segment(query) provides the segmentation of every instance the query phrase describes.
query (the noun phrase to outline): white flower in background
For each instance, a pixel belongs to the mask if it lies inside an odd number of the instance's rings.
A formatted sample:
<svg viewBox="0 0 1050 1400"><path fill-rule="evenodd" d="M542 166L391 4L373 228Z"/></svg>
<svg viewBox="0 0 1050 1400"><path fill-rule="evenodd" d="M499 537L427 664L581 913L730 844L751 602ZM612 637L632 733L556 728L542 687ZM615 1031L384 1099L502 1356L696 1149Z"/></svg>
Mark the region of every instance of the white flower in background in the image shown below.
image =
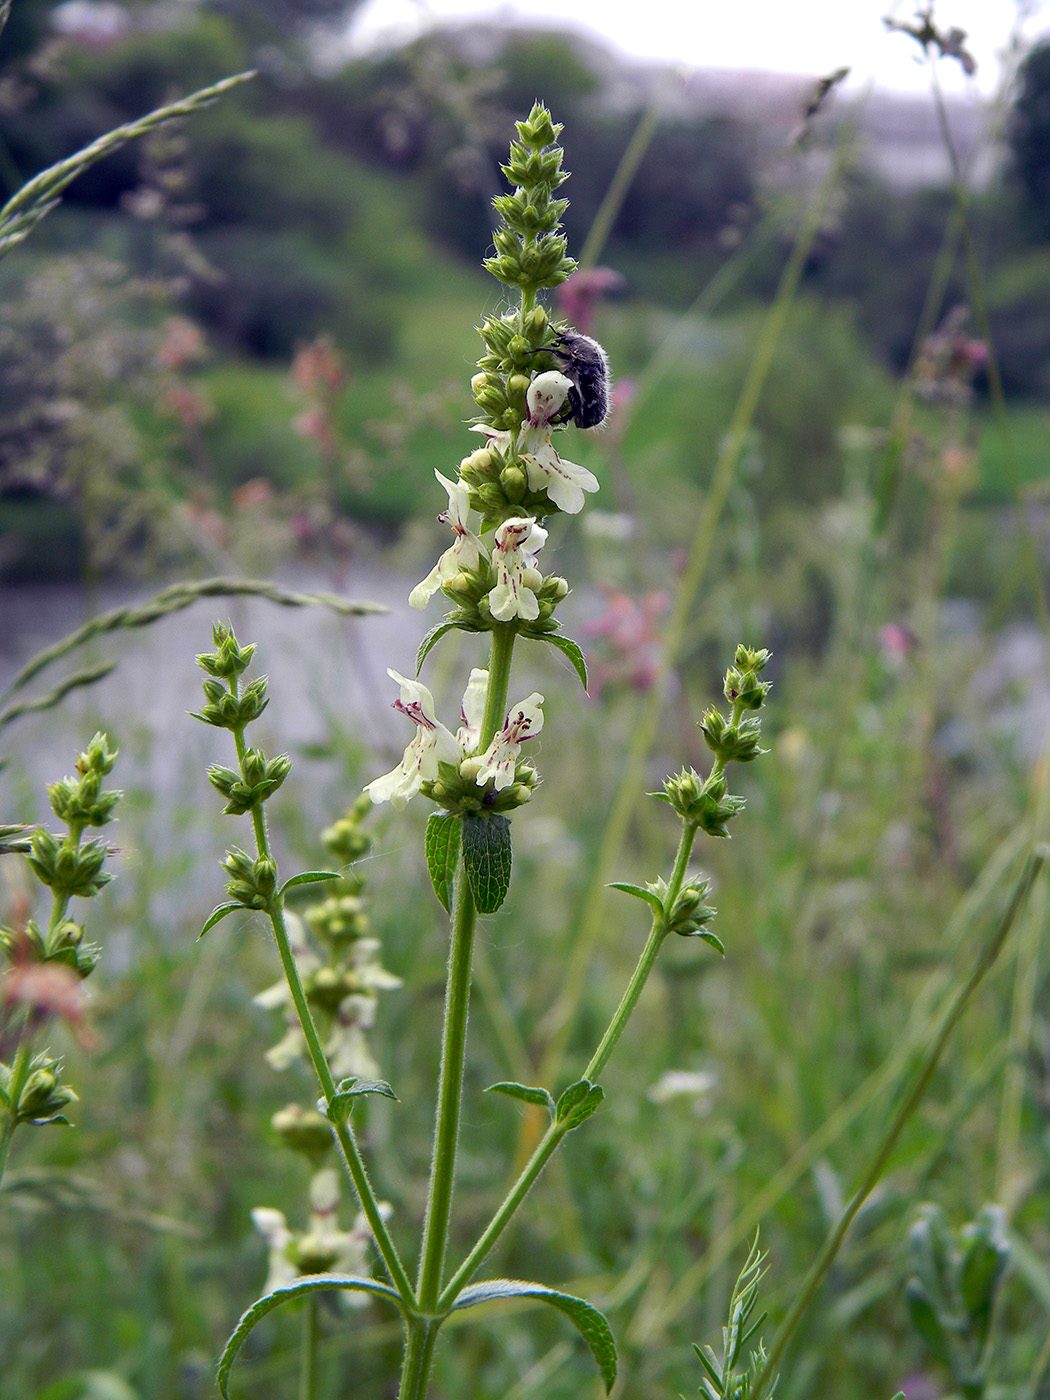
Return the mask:
<svg viewBox="0 0 1050 1400"><path fill-rule="evenodd" d="M439 762L458 763L464 755L454 735L436 718L434 699L428 688L419 682L407 679L389 668L387 674L401 685L400 698L392 705L416 724L418 732L407 748L399 765L389 773L372 781L363 789L376 804L389 800L394 808L401 810L420 789L423 782L437 779Z"/></svg>
<svg viewBox="0 0 1050 1400"><path fill-rule="evenodd" d="M488 670L480 668L472 668L467 687L464 693L461 711L462 724L457 733L457 738L465 754L471 754L477 747L480 741L488 684Z"/></svg>
<svg viewBox="0 0 1050 1400"><path fill-rule="evenodd" d="M251 1211L252 1223L266 1241L269 1248L268 1273L263 1292L267 1294L278 1288L293 1282L300 1274L290 1255L290 1247L294 1242L294 1236L288 1227L283 1212L273 1208L259 1207Z"/></svg>
<svg viewBox="0 0 1050 1400"><path fill-rule="evenodd" d="M542 576L535 566L535 558L547 539L547 532L531 518L514 517L504 522L496 531L492 559L498 582L488 595L492 617L504 623L519 617L527 621L535 620L539 614L539 605L535 590L542 584Z"/></svg>
<svg viewBox="0 0 1050 1400"><path fill-rule="evenodd" d="M481 757L481 766L475 779L480 787L492 780L497 791L507 787L514 781L516 763L522 742L540 732L543 724L542 704L544 698L538 691L511 708L503 725Z"/></svg>
<svg viewBox="0 0 1050 1400"><path fill-rule="evenodd" d="M373 1235L363 1213L358 1214L350 1231L343 1230L338 1226L339 1178L334 1168L324 1168L313 1175L310 1186L310 1222L306 1232L298 1235L289 1229L284 1214L279 1210L262 1207L251 1210L253 1224L269 1245L269 1270L264 1292L269 1293L306 1275L326 1274L368 1276L368 1247ZM350 1306L361 1307L368 1303L368 1294L349 1291L343 1300ZM379 1211L385 1221L393 1210L388 1202L380 1202Z"/></svg>
<svg viewBox="0 0 1050 1400"><path fill-rule="evenodd" d="M586 468L561 458L551 443L551 419L561 408L572 385L570 380L558 371L548 371L536 376L531 382L527 395L528 411L517 440L517 449L525 467L529 488L534 491L545 491L551 501L567 514L579 514L584 504L584 493L598 491L598 479ZM473 430L481 432L505 455L511 450L511 432L477 424Z"/></svg>
<svg viewBox="0 0 1050 1400"><path fill-rule="evenodd" d="M353 1076L365 1079L377 1079L380 1075L380 1068L369 1048L366 1034L374 1025L377 999L373 993L354 992L343 998L338 1007L333 1027L324 1048L332 1075L337 1080Z"/></svg>
<svg viewBox="0 0 1050 1400"><path fill-rule="evenodd" d="M436 470L435 475L448 494L449 508L437 516L438 520L449 525L455 534L454 542L440 557L435 567L427 577L413 589L409 597L410 606L419 610L425 608L430 598L448 581L463 569L477 569L484 547L475 532L481 518L469 508L469 489L463 482L451 482Z"/></svg>

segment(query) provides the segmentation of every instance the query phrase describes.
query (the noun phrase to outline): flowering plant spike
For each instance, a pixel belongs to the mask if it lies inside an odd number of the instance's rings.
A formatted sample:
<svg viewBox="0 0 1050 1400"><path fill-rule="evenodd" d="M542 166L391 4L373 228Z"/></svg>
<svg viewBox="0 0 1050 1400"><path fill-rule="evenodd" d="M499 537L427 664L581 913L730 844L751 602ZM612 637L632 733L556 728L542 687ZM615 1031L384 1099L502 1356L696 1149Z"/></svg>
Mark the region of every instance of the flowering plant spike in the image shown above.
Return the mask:
<svg viewBox="0 0 1050 1400"><path fill-rule="evenodd" d="M231 848L224 862L229 903L218 907L206 927L233 910L257 910L269 917L286 979L255 999L286 1014L286 1033L267 1055L277 1069L306 1056L313 1066L319 1094L315 1111L291 1107L280 1114L280 1133L312 1163L308 1228L296 1232L282 1210L260 1204L253 1220L269 1246L268 1293L244 1314L219 1365L222 1392L236 1352L258 1317L309 1290L303 1276L310 1268L361 1303L379 1297L395 1302L406 1329L398 1400L426 1400L439 1330L450 1313L514 1295L545 1301L573 1322L586 1341L608 1388L616 1380L616 1350L609 1324L591 1304L541 1283L502 1279L476 1282L480 1268L552 1154L603 1106L601 1077L669 934L697 938L719 950L705 879L688 868L698 833L723 836L744 800L728 793L725 769L761 754L759 715L770 685L759 679L770 654L740 647L724 682L731 715L710 709L701 728L716 758L706 779L690 768L668 781L661 796L679 814L682 830L672 871L644 886L618 885L650 907L651 930L626 990L581 1077L563 1086L495 1085L501 1093L550 1112L546 1133L466 1257L448 1265L476 921L501 909L512 880L512 815L534 797L540 778L533 761L545 722L543 693L510 699L514 646L534 639L557 647L587 680L581 649L561 632L555 611L570 590L566 580L543 572L540 557L560 514L577 515L600 486L594 474L564 457L555 442L571 432L600 425L608 410L608 365L598 342L551 318L540 296L574 271L559 222L567 202L554 195L565 179L557 126L538 102L517 130L504 171L514 190L493 201L501 220L487 267L517 298L481 323L483 351L470 387L480 414L472 426L486 441L463 457L455 475L434 471L448 502L437 518L453 536L408 601L422 610L440 593L452 607L420 648L419 665L450 630L488 635L488 658L469 670L457 725L421 678L387 669L399 692L392 705L414 730L396 766L367 782L342 842L325 841L336 857L353 861L358 822L371 806L388 804L398 813L416 798L435 806L427 824L425 859L437 896L451 923L431 1168L414 1281L387 1224L389 1211L368 1178L355 1129L369 1094L394 1098L365 1044L379 992L400 985L379 963L377 940L364 935L359 906L342 873L311 872L282 883L267 840L264 809L287 775L288 764L247 746L244 732L267 704L265 679L243 680L253 650L217 626L215 653L201 658L206 702L197 718L234 733L238 768L213 767L209 776L233 815L251 816L255 851ZM322 1157L334 1139L362 1211L349 1231L335 1222L336 1179ZM343 891L306 911L305 923L284 908L284 892L299 881L341 880ZM390 1286L365 1275L368 1249L374 1249Z"/></svg>

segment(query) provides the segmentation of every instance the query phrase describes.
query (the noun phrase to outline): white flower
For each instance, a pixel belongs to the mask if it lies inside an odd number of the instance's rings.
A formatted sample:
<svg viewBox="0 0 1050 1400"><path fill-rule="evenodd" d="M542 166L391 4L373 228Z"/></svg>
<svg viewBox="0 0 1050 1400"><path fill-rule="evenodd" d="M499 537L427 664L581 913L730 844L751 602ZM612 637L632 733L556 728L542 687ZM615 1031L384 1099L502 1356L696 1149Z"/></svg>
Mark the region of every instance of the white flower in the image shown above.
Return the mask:
<svg viewBox="0 0 1050 1400"><path fill-rule="evenodd" d="M518 438L518 452L525 466L529 488L534 491L545 491L551 501L567 514L578 514L584 506L584 493L598 491L598 479L586 468L561 458L551 442L551 421L563 405L572 383L565 375L557 371L548 371L533 377L527 393L527 414ZM504 454L510 449L510 432L478 425L476 430L483 432Z"/></svg>
<svg viewBox="0 0 1050 1400"><path fill-rule="evenodd" d="M514 781L515 767L522 742L540 732L543 724L542 705L544 697L536 691L509 711L501 731L497 733L481 758L481 766L475 779L480 787L492 780L497 791L507 787Z"/></svg>
<svg viewBox="0 0 1050 1400"><path fill-rule="evenodd" d="M472 668L463 699L461 713L463 723L457 732L457 738L465 754L471 754L479 744L488 686L488 671L481 668Z"/></svg>
<svg viewBox="0 0 1050 1400"><path fill-rule="evenodd" d="M451 527L455 536L453 543L440 557L432 572L413 589L409 597L409 606L421 610L426 606L430 598L450 579L463 569L477 569L482 554L483 546L475 531L480 519L469 507L469 488L461 481L451 482L436 470L435 475L448 494L450 506L436 518Z"/></svg>
<svg viewBox="0 0 1050 1400"><path fill-rule="evenodd" d="M419 791L423 782L437 779L439 762L458 763L463 756L460 745L448 729L437 720L433 697L428 688L419 682L407 679L389 668L387 674L401 686L400 698L393 705L417 725L416 736L406 749L400 764L389 773L374 780L364 788L374 804L389 801L399 811Z"/></svg>
<svg viewBox="0 0 1050 1400"><path fill-rule="evenodd" d="M269 1245L268 1273L263 1293L270 1293L276 1289L292 1282L298 1277L298 1268L290 1257L289 1248L294 1242L294 1236L288 1228L285 1217L280 1210L258 1206L251 1211L252 1222Z"/></svg>
<svg viewBox="0 0 1050 1400"><path fill-rule="evenodd" d="M488 595L492 617L504 623L518 617L530 622L539 616L539 606L535 590L542 582L542 577L535 566L535 556L547 540L547 532L531 518L514 517L504 522L496 531L492 559L498 582Z"/></svg>
<svg viewBox="0 0 1050 1400"><path fill-rule="evenodd" d="M565 375L557 371L548 371L537 375L533 378L527 391L528 425L533 428L547 429L552 419L562 407L572 386L572 381Z"/></svg>

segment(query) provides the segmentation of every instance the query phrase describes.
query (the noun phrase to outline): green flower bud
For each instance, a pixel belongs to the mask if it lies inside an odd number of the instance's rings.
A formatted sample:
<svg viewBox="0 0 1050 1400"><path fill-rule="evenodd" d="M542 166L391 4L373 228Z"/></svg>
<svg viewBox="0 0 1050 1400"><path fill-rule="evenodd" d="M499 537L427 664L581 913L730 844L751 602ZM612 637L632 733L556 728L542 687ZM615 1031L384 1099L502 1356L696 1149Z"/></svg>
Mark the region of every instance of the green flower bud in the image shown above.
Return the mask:
<svg viewBox="0 0 1050 1400"><path fill-rule="evenodd" d="M530 342L530 346L534 348L543 342L548 323L547 311L542 306L534 306L523 318L522 327Z"/></svg>
<svg viewBox="0 0 1050 1400"><path fill-rule="evenodd" d="M230 878L226 887L230 900L250 909L268 909L275 895L277 886L277 871L275 863L271 859L263 857L255 858L235 847L227 851L222 866Z"/></svg>
<svg viewBox="0 0 1050 1400"><path fill-rule="evenodd" d="M64 1111L68 1105L77 1101L77 1095L70 1086L61 1082L62 1062L43 1053L33 1057L29 1072L13 1110L16 1122L38 1124L53 1123L68 1124ZM5 1073L2 1087L9 1092L11 1071L3 1065Z"/></svg>
<svg viewBox="0 0 1050 1400"><path fill-rule="evenodd" d="M255 647L253 643L242 648L238 643L231 626L216 622L213 626L213 641L217 649L215 653L198 655L197 664L211 676L230 680L244 672L250 663Z"/></svg>
<svg viewBox="0 0 1050 1400"><path fill-rule="evenodd" d="M504 468L500 476L500 483L507 498L512 504L519 504L527 491L527 479L525 471L518 465L513 464Z"/></svg>
<svg viewBox="0 0 1050 1400"><path fill-rule="evenodd" d="M704 935L707 931L706 926L716 913L716 909L702 902L709 891L709 880L698 878L682 888L668 919L668 930L680 936L692 937Z"/></svg>

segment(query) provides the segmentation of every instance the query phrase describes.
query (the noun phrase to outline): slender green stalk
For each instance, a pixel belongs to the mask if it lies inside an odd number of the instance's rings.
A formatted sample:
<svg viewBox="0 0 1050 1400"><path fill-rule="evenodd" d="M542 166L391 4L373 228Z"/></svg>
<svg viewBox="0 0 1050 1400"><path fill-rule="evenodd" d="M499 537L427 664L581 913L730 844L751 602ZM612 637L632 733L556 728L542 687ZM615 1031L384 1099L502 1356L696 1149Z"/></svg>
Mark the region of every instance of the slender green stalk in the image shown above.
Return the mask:
<svg viewBox="0 0 1050 1400"><path fill-rule="evenodd" d="M437 1305L439 1311L446 1311L470 1280L505 1229L569 1129L566 1125L552 1121L483 1233L441 1295ZM655 963L667 931L665 918L654 918L648 939L623 996L582 1077L594 1083L607 1063L639 999ZM695 826L685 824L665 900L667 911L673 908L681 889L697 831Z"/></svg>
<svg viewBox="0 0 1050 1400"><path fill-rule="evenodd" d="M406 1305L414 1305L415 1297L409 1280L379 1208L351 1128L344 1119L333 1124L333 1130L360 1203L391 1281ZM327 1101L331 1103L337 1092L337 1088L327 1062L309 1006L292 950L281 901L274 898L267 910L281 962L317 1080ZM258 804L251 810L258 855L271 860L271 855L262 805ZM238 758L243 767L247 747L242 729L234 732Z"/></svg>
<svg viewBox="0 0 1050 1400"><path fill-rule="evenodd" d="M516 634L512 625L500 624L492 629L490 647L489 677L485 708L481 728L479 752L485 750L498 730L502 728L506 714L513 648Z"/></svg>
<svg viewBox="0 0 1050 1400"><path fill-rule="evenodd" d="M440 1322L435 1319L416 1316L407 1318L407 1339L397 1400L426 1400L426 1393L433 1362L433 1355Z"/></svg>
<svg viewBox="0 0 1050 1400"><path fill-rule="evenodd" d="M317 1373L318 1321L317 1298L316 1294L309 1294L303 1301L298 1400L315 1400Z"/></svg>
<svg viewBox="0 0 1050 1400"><path fill-rule="evenodd" d="M436 1310L446 1249L454 1180L465 1057L473 943L477 914L462 863L457 874L448 970L434 1146L417 1287L419 1305L426 1313Z"/></svg>
<svg viewBox="0 0 1050 1400"><path fill-rule="evenodd" d="M17 1126L16 1108L27 1078L31 1056L29 1041L25 1036L19 1046L13 1066L9 1089L9 1108L5 1116L2 1132L0 1132L0 1184L3 1179L14 1133Z"/></svg>
<svg viewBox="0 0 1050 1400"><path fill-rule="evenodd" d="M776 1334L768 1355L751 1391L751 1400L760 1400L771 1382L787 1347L832 1265L854 1219L880 1178L906 1124L921 1101L938 1066L949 1039L973 995L995 962L1039 872L1050 859L1050 849L1041 846L1030 855L999 925L981 953L973 970L949 1004L939 1029L911 1088L903 1098L869 1163L853 1196L836 1225L829 1234L796 1299Z"/></svg>
<svg viewBox="0 0 1050 1400"><path fill-rule="evenodd" d="M608 187L592 223L579 259L580 268L586 270L597 264L627 193L655 133L659 116L659 98L656 98L643 113Z"/></svg>
<svg viewBox="0 0 1050 1400"><path fill-rule="evenodd" d="M666 918L655 918L645 947L619 1005L594 1054L586 1067L583 1077L595 1083L607 1063L635 1008L655 963L667 931ZM698 828L694 825L684 823L671 879L665 899L665 908L668 914L674 907L682 886Z"/></svg>

